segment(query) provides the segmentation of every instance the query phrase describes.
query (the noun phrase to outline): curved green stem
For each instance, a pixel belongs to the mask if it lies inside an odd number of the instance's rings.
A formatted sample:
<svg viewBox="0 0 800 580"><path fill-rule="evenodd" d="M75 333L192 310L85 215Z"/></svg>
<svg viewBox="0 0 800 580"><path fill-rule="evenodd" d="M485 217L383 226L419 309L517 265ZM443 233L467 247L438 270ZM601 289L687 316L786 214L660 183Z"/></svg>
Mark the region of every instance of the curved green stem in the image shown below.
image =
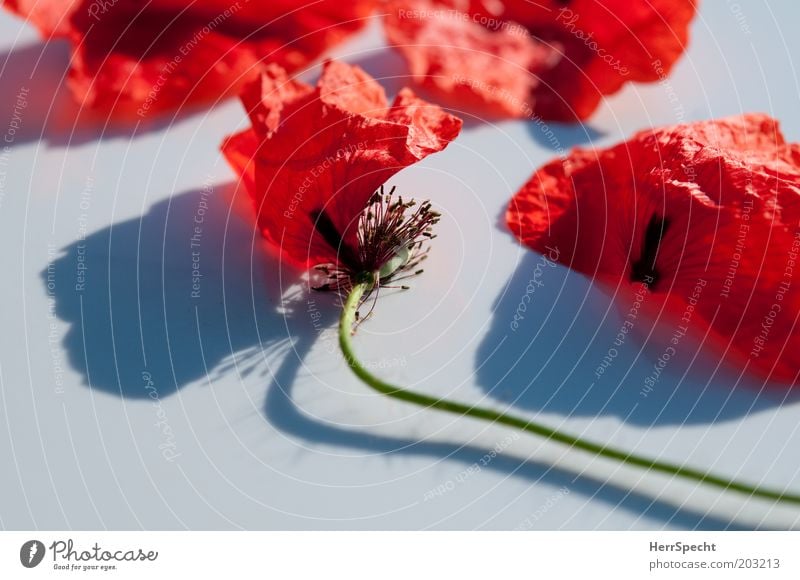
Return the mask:
<svg viewBox="0 0 800 580"><path fill-rule="evenodd" d="M380 379L367 370L355 357L351 338L356 311L363 296L373 285L370 281L355 284L346 300L339 324L339 343L345 359L352 370L363 382L380 393L410 403L451 413L506 425L597 456L614 460L625 464L663 473L759 498L785 503L800 504L800 495L755 486L679 465L655 460L572 436L539 423L493 410L433 397L398 387Z"/></svg>

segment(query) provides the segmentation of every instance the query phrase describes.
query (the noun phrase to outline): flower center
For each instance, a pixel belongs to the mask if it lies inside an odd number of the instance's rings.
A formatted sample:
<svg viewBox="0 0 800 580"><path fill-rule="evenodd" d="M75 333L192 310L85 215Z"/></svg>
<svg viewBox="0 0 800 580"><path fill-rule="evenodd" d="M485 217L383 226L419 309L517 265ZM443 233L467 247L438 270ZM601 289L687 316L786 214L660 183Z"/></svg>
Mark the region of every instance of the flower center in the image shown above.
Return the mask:
<svg viewBox="0 0 800 580"><path fill-rule="evenodd" d="M412 200L405 200L401 197L394 197L394 187L387 194L382 186L371 198L358 219L357 246L351 249L343 240L335 225L323 209L311 213L315 228L325 242L338 251L337 263L317 266L328 278L328 282L316 289L321 290L347 290L355 282L368 278L374 279L376 286L402 279L405 273L411 276L422 272L414 269L427 257L427 249L423 249L425 242L434 238L431 229L439 220L440 215L432 209L430 202L417 203Z"/></svg>
<svg viewBox="0 0 800 580"><path fill-rule="evenodd" d="M400 246L396 251L394 255L382 266L378 272L379 279L384 279L389 278L396 272L407 264L411 258L411 254L408 248L404 246Z"/></svg>

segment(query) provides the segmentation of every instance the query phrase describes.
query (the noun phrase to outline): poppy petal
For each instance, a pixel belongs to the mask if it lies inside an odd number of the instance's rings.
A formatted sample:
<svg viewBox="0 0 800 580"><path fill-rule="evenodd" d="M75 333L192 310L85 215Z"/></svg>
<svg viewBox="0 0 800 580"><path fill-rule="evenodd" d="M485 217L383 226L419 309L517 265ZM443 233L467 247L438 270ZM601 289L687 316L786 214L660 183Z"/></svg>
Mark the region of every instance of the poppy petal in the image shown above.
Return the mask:
<svg viewBox="0 0 800 580"><path fill-rule="evenodd" d="M86 108L124 118L138 118L195 103L206 103L238 92L246 81L256 77L260 62L276 63L288 70L295 70L311 62L327 49L362 27L374 6L374 0L363 0L347 3L334 0L322 0L309 6L294 0L255 0L233 4L218 0L197 0L189 5L175 0L154 0L143 4L135 0L116 0L108 3L86 0L65 4L54 0L22 1L5 2L6 7L26 17L46 35L56 32L69 38L73 47L69 84L77 100Z"/></svg>
<svg viewBox="0 0 800 580"><path fill-rule="evenodd" d="M244 89L242 100L250 112L253 130L229 138L223 145L223 151L230 164L243 178L253 199L260 229L268 240L278 246L286 259L299 267L306 268L319 264L334 264L351 259L357 246L357 225L359 216L376 190L398 171L445 147L459 133L461 121L417 97L409 90L403 89L390 106L381 87L359 67L331 61L326 63L316 88L291 80L273 67Z"/></svg>
<svg viewBox="0 0 800 580"><path fill-rule="evenodd" d="M800 252L800 158L798 145L786 144L776 122L767 116L755 114L639 132L626 142L602 151L576 150L564 160L554 161L537 171L511 202L507 214L508 226L521 242L542 253L556 247L560 262L593 278L615 291L646 282L653 304L691 304L707 334L723 347L726 358L771 379L795 384L800 367L800 328L796 328L800 302L800 291L793 281ZM702 296L696 297L698 284L703 288Z"/></svg>
<svg viewBox="0 0 800 580"><path fill-rule="evenodd" d="M537 82L536 77L527 71L539 69L550 55L550 51L530 37L522 28L491 31L471 19L469 14L458 10L459 3L439 0L403 0L389 5L384 22L388 41L401 53L407 62L413 79L427 90L450 103L486 115L501 117L521 117L527 115L529 96Z"/></svg>
<svg viewBox="0 0 800 580"><path fill-rule="evenodd" d="M508 117L539 116L546 119L565 121L584 120L595 110L603 97L617 91L627 82L653 82L665 77L686 48L689 24L697 11L692 0L576 0L568 3L551 0L533 3L496 0L396 0L390 3L384 22L388 40L403 55L415 80L455 106L462 106L478 113Z"/></svg>

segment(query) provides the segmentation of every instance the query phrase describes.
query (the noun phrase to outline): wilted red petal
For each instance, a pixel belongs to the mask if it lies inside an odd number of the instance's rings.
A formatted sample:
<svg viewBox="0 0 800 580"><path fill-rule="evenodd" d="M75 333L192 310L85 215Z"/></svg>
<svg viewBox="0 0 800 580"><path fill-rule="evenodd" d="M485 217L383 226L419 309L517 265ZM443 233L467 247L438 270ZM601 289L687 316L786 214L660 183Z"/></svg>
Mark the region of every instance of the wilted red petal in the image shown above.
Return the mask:
<svg viewBox="0 0 800 580"><path fill-rule="evenodd" d="M244 89L243 102L250 112L253 128L250 132L233 136L223 144L223 151L231 164L249 184L262 233L280 249L289 261L301 267L341 262L356 248L357 220L373 193L398 171L445 147L460 132L460 120L419 99L409 89L402 90L392 105L388 103L382 88L360 68L338 62L327 62L316 88L292 81L273 67ZM315 226L323 212L334 226L343 243L341 247L333 247ZM254 168L254 181L250 180L248 167Z"/></svg>
<svg viewBox="0 0 800 580"><path fill-rule="evenodd" d="M154 0L144 3L134 0L63 2L44 0L29 2L15 0L4 5L26 17L47 36L54 31L71 39L73 50L70 85L78 101L86 107L119 116L138 117L195 103L207 102L238 92L245 81L255 77L259 62L274 62L291 71L306 65L327 49L361 27L375 5L374 0L347 2L324 0L310 4L293 0L253 0L233 3L219 0L198 0L188 4L174 0Z"/></svg>
<svg viewBox="0 0 800 580"><path fill-rule="evenodd" d="M247 191L251 192L255 190L255 157L260 141L260 136L251 128L244 131L237 133L226 138L222 145L222 149L228 162L234 170L246 187Z"/></svg>
<svg viewBox="0 0 800 580"><path fill-rule="evenodd" d="M550 54L549 50L535 41L521 26L491 31L471 19L471 14L459 10L465 3L454 0L400 0L389 4L384 22L388 41L404 55L414 80L432 92L460 107L502 117L521 117L529 114L529 96L539 81L527 71L541 68Z"/></svg>
<svg viewBox="0 0 800 580"><path fill-rule="evenodd" d="M550 0L548 17L542 16L543 8L528 8L527 3L505 2L506 17L527 26L536 37L557 48L561 56L555 66L537 71L543 81L535 87L533 98L536 109L544 118L571 121L585 119L595 110L603 95L613 94L627 82L653 82L665 77L685 50L688 42L688 26L696 13L695 0L576 0L566 3Z"/></svg>
<svg viewBox="0 0 800 580"><path fill-rule="evenodd" d="M425 86L456 105L470 108L479 113L517 117L535 114L547 119L570 121L585 119L595 110L603 96L614 93L629 81L650 82L665 77L686 47L688 26L695 13L695 0L590 0L523 2L496 0L393 0L385 20L387 37L405 57L415 78Z"/></svg>
<svg viewBox="0 0 800 580"><path fill-rule="evenodd" d="M648 282L650 303L668 305L673 317L676 301L692 304L697 319L726 350L725 356L776 380L794 383L800 370L800 328L795 328L800 307L800 289L795 280L800 252L800 145L786 144L775 121L761 114L735 117L641 132L626 142L603 151L576 150L564 160L554 161L539 170L512 200L507 213L508 226L523 243L540 252L557 249L559 261L618 290Z"/></svg>
<svg viewBox="0 0 800 580"><path fill-rule="evenodd" d="M40 34L46 39L55 36L65 35L69 33L70 27L70 17L76 6L80 5L83 0L52 0L48 1L38 0L3 0L2 5L7 9L26 19L39 30Z"/></svg>
<svg viewBox="0 0 800 580"><path fill-rule="evenodd" d="M254 81L245 85L240 93L240 97L251 120L253 129L264 135L271 135L278 127L284 108L299 100L313 92L313 87L289 78L286 70L275 64L268 64Z"/></svg>

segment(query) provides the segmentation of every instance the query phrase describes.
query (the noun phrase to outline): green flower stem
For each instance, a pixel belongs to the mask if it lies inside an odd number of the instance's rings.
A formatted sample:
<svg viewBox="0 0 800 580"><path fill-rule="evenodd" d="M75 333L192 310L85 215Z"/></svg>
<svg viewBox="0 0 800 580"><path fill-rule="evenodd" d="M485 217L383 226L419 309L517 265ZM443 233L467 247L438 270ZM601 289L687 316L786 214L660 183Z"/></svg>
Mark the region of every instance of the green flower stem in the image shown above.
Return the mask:
<svg viewBox="0 0 800 580"><path fill-rule="evenodd" d="M433 397L398 387L386 382L375 376L362 365L355 356L351 337L357 309L364 294L372 288L372 281L365 281L354 285L346 300L339 324L339 343L347 364L362 381L379 393L420 406L509 426L591 454L648 470L662 473L758 498L780 502L800 505L800 495L755 486L718 476L698 470L629 453L625 451L579 438L532 421L493 410Z"/></svg>

